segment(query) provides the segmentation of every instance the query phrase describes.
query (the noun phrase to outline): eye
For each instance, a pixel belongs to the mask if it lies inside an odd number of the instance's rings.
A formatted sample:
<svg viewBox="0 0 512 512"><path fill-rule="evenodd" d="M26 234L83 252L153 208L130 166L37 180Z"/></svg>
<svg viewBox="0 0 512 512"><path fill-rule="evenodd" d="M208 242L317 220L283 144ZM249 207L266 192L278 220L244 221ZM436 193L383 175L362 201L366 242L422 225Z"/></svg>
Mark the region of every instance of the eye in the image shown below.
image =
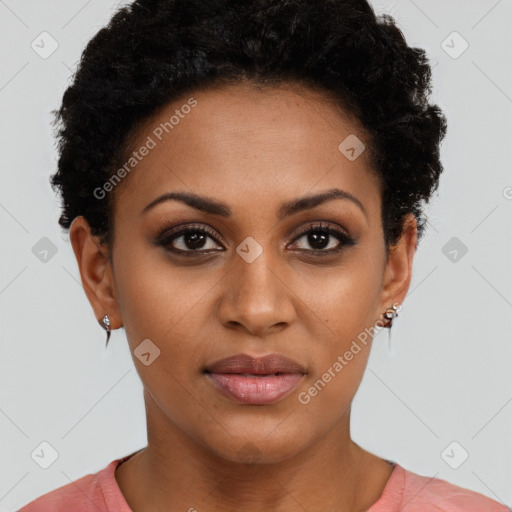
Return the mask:
<svg viewBox="0 0 512 512"><path fill-rule="evenodd" d="M306 252L322 255L328 255L339 252L346 247L355 245L355 240L345 232L326 224L320 223L320 224L309 226L300 233L295 239L294 244L297 244L297 240L305 239L305 245L309 244L312 249L305 249Z"/></svg>
<svg viewBox="0 0 512 512"><path fill-rule="evenodd" d="M178 255L189 256L195 256L217 251L224 251L215 232L207 225L196 225L176 226L170 230L166 229L156 240L155 244L165 247L168 251ZM293 248L316 255L325 256L337 253L347 247L355 245L355 240L345 232L328 224L321 223L308 226L302 230L292 243ZM304 240L304 245L309 245L312 249L300 247L299 240Z"/></svg>
<svg viewBox="0 0 512 512"><path fill-rule="evenodd" d="M196 253L201 253L205 251L209 252L213 250L218 251L217 247L219 243L215 233L208 226L202 225L198 226L194 225L189 225L185 227L178 227L169 231L165 231L164 234L160 235L156 241L157 244L163 246L171 252L187 256ZM208 238L215 243L208 242Z"/></svg>

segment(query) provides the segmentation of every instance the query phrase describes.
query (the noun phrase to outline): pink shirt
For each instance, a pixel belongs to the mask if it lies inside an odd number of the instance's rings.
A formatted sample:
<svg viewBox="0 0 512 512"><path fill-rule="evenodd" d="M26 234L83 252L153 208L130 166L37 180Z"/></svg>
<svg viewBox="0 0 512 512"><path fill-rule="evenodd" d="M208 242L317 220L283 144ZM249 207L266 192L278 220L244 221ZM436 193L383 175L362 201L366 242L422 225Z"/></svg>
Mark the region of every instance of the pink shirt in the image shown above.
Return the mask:
<svg viewBox="0 0 512 512"><path fill-rule="evenodd" d="M367 512L510 512L509 508L481 494L455 485L443 480L419 475L405 469L395 462L394 469L381 496ZM17 512L132 512L115 480L114 471L118 465L136 453L135 452L122 458L114 460L102 470L94 474L89 474L39 497L22 508Z"/></svg>

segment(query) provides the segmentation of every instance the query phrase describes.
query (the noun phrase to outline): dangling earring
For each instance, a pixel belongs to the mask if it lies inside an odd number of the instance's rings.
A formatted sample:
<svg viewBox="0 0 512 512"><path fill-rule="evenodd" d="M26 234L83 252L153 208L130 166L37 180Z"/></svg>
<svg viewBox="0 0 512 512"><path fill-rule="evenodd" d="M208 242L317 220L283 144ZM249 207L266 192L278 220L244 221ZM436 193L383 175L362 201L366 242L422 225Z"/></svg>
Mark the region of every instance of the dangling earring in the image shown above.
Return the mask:
<svg viewBox="0 0 512 512"><path fill-rule="evenodd" d="M103 318L101 322L102 322L102 325L107 332L106 347L104 348L108 348L107 347L111 332L110 325L110 320L108 314L106 314Z"/></svg>
<svg viewBox="0 0 512 512"><path fill-rule="evenodd" d="M388 354L393 356L395 355L392 349L391 340L391 331L393 319L398 316L398 307L394 304L389 308L385 312L380 318L385 318L389 320L389 323L383 327L390 329L388 330Z"/></svg>

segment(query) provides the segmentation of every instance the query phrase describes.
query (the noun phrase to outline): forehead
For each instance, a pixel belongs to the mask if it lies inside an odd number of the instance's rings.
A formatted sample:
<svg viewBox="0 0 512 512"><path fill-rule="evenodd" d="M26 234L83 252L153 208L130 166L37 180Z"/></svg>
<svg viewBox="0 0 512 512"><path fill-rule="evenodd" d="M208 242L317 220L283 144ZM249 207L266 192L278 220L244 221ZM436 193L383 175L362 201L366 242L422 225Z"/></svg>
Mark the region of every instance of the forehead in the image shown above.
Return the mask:
<svg viewBox="0 0 512 512"><path fill-rule="evenodd" d="M129 171L115 190L116 216L134 215L161 194L174 191L186 191L218 199L231 205L235 215L244 213L251 214L251 205L262 205L277 210L282 203L308 194L333 188L340 188L359 198L372 215L379 214L380 192L378 181L371 170L368 140L364 130L357 121L322 93L292 86L268 87L261 90L245 85L234 85L211 90L201 90L186 95L168 104L145 122L134 137L132 147L137 156L132 155L125 168Z"/></svg>

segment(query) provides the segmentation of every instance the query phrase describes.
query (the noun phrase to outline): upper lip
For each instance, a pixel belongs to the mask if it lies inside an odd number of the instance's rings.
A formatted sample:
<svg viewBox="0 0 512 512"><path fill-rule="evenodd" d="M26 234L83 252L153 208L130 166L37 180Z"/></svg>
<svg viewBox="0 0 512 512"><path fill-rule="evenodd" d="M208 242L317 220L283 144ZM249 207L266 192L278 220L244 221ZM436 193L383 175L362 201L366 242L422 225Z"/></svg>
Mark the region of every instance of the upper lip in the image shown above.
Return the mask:
<svg viewBox="0 0 512 512"><path fill-rule="evenodd" d="M297 362L285 356L276 353L272 353L264 356L255 358L247 354L237 354L217 361L206 367L205 371L211 373L231 373L236 374L240 373L255 374L292 373L306 373L305 369Z"/></svg>

